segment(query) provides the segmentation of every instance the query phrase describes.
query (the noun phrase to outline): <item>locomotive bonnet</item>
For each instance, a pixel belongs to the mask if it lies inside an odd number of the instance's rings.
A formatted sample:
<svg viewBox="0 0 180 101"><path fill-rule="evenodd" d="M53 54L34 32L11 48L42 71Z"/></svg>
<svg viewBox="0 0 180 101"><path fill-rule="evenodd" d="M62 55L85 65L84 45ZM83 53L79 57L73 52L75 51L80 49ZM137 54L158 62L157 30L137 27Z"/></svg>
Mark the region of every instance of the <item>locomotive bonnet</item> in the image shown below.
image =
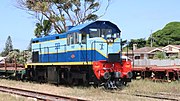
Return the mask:
<svg viewBox="0 0 180 101"><path fill-rule="evenodd" d="M47 82L61 84L75 85L78 84L89 85L91 84L99 86L103 85L107 88L119 87L126 84L127 82L131 81L132 74L131 70L132 68L130 60L121 58L122 46L122 42L120 36L120 29L116 25L109 21L97 21L89 23L79 25L77 26L72 26L68 27L66 32L64 33L50 35L39 38L34 38L32 41L32 63L27 63L26 67L27 75L28 79L37 81L42 82Z"/></svg>

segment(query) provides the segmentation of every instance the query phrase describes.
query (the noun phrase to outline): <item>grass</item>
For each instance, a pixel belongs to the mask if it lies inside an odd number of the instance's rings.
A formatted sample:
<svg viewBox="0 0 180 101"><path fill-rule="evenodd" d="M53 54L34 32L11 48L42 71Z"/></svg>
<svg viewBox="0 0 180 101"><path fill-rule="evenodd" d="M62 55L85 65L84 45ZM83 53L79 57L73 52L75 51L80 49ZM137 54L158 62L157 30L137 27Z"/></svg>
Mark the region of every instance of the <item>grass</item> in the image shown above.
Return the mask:
<svg viewBox="0 0 180 101"><path fill-rule="evenodd" d="M12 95L4 93L0 93L0 101L34 101L34 100L29 98L28 100L27 98L15 95Z"/></svg>
<svg viewBox="0 0 180 101"><path fill-rule="evenodd" d="M49 84L41 84L25 82L16 81L0 79L0 85L5 85L7 86L20 88L32 90L42 92L60 95L75 97L79 97L83 99L91 100L96 101L132 101L136 100L141 101L154 101L154 99L150 99L137 97L123 94L120 94L120 92L131 93L141 92L146 93L152 93L161 92L174 93L178 94L180 91L180 86L179 82L166 83L162 83L154 82L146 80L136 80L131 82L128 86L121 90L117 90L116 92L118 93L112 93L111 91L102 89L102 88L84 87L75 87L57 86ZM5 100L8 101L12 101L10 100ZM1 96L0 98L1 100Z"/></svg>
<svg viewBox="0 0 180 101"><path fill-rule="evenodd" d="M138 91L138 92L153 93L164 92L169 93L180 94L180 82L177 82L179 81L169 83L167 82L155 82L147 80L136 80L129 84L129 87L127 87L123 90L128 90L128 92L134 93Z"/></svg>

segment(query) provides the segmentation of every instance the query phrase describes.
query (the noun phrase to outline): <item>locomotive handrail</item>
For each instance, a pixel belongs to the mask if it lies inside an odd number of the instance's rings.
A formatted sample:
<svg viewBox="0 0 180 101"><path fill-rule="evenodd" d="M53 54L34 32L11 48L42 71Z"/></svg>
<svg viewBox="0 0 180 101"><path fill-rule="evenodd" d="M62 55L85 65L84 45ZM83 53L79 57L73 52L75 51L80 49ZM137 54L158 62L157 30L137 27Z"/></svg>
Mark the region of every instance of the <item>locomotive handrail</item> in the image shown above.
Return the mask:
<svg viewBox="0 0 180 101"><path fill-rule="evenodd" d="M79 44L81 48L81 51L80 51L82 55L83 60L85 60L85 57L83 51L82 53L82 48L83 48L81 44Z"/></svg>

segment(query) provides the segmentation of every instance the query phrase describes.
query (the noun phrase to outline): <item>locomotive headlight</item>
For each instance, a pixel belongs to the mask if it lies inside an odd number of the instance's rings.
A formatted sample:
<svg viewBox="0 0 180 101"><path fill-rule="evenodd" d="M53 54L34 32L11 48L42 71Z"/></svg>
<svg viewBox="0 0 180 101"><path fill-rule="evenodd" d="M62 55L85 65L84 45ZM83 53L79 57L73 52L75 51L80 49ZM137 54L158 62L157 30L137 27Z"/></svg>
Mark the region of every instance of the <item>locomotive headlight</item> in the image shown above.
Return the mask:
<svg viewBox="0 0 180 101"><path fill-rule="evenodd" d="M113 39L110 39L110 42L113 43Z"/></svg>
<svg viewBox="0 0 180 101"><path fill-rule="evenodd" d="M106 80L110 78L111 76L109 72L105 72L103 77L105 78L103 79L107 79Z"/></svg>
<svg viewBox="0 0 180 101"><path fill-rule="evenodd" d="M114 77L116 78L120 78L121 77L121 73L119 72L114 72Z"/></svg>
<svg viewBox="0 0 180 101"><path fill-rule="evenodd" d="M133 77L133 73L132 72L128 72L127 74L127 78L132 78Z"/></svg>
<svg viewBox="0 0 180 101"><path fill-rule="evenodd" d="M107 41L107 43L113 43L115 41L111 38L108 38Z"/></svg>
<svg viewBox="0 0 180 101"><path fill-rule="evenodd" d="M110 43L110 39L107 39L107 43Z"/></svg>

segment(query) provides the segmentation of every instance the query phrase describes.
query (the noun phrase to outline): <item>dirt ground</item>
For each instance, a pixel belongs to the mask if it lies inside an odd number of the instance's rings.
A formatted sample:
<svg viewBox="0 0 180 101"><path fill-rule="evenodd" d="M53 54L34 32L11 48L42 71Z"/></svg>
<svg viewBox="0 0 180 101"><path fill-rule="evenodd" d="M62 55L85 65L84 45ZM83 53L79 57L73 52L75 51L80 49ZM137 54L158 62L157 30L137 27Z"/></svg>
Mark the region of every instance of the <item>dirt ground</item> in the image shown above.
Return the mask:
<svg viewBox="0 0 180 101"><path fill-rule="evenodd" d="M135 93L138 92L142 92L145 94L151 93L164 92L171 93L180 94L180 86L179 82L164 83L154 82L146 80L137 80L133 81L126 87L125 87L121 90L106 90L102 88L86 87L68 87L61 85L63 86L57 86L50 84L41 84L26 82L16 81L0 79L0 85L7 85L5 86L15 87L23 89L27 89L35 91L49 93L54 94L67 96L76 97L93 101L162 101L160 100L153 99L151 98L139 97L131 95ZM0 100L5 99L7 98L3 98L8 96L3 96L3 93L0 93ZM123 93L127 93L130 94L130 95L125 94ZM13 101L11 100L5 100L8 101ZM23 100L24 99L20 100L23 101Z"/></svg>

